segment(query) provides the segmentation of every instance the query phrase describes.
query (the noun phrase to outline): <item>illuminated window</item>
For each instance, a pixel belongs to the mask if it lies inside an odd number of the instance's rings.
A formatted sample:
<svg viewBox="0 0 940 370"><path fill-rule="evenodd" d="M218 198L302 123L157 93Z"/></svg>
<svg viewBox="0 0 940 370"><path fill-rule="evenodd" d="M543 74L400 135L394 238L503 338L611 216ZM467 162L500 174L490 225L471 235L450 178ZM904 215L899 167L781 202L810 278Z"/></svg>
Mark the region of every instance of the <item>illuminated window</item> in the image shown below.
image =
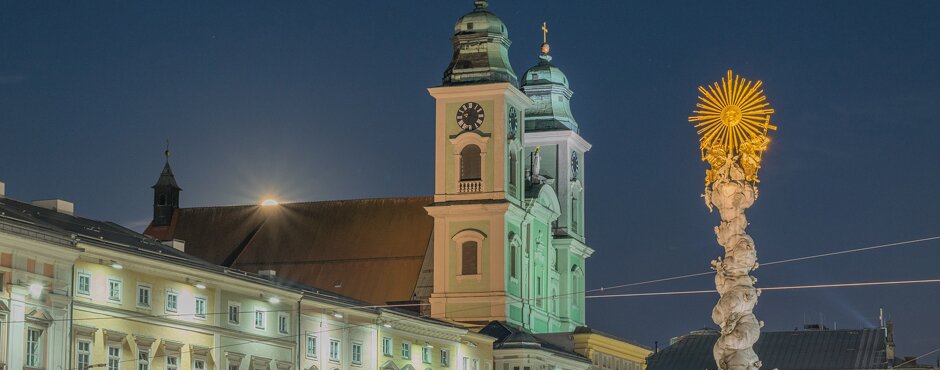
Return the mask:
<svg viewBox="0 0 940 370"><path fill-rule="evenodd" d="M108 280L108 288L109 286L108 295L108 300L114 303L121 303L122 299L122 280L112 278Z"/></svg>
<svg viewBox="0 0 940 370"><path fill-rule="evenodd" d="M77 369L87 369L91 364L91 342L83 340L77 342L76 360L76 364L78 365Z"/></svg>
<svg viewBox="0 0 940 370"><path fill-rule="evenodd" d="M317 358L317 340L316 336L307 335L306 340L306 356L309 358Z"/></svg>
<svg viewBox="0 0 940 370"><path fill-rule="evenodd" d="M362 363L362 344L360 343L353 343L351 348L352 360L351 360L354 365L361 365Z"/></svg>
<svg viewBox="0 0 940 370"><path fill-rule="evenodd" d="M256 329L259 329L264 330L266 325L266 312L259 308L255 308L255 317L254 324Z"/></svg>
<svg viewBox="0 0 940 370"><path fill-rule="evenodd" d="M166 357L166 370L178 370L179 359L178 356L174 355L169 355L167 356Z"/></svg>
<svg viewBox="0 0 940 370"><path fill-rule="evenodd" d="M278 318L278 332L282 334L288 334L289 332L289 319L287 314L285 313L279 313Z"/></svg>
<svg viewBox="0 0 940 370"><path fill-rule="evenodd" d="M449 353L450 352L445 349L441 349L440 352L440 365L443 367L449 367Z"/></svg>
<svg viewBox="0 0 940 370"><path fill-rule="evenodd" d="M42 352L42 330L35 328L28 328L26 338L26 352L25 363L27 367L38 368L41 366Z"/></svg>
<svg viewBox="0 0 940 370"><path fill-rule="evenodd" d="M90 293L91 287L91 275L87 273L80 272L78 273L77 294L83 296L90 296L91 292Z"/></svg>
<svg viewBox="0 0 940 370"><path fill-rule="evenodd" d="M137 306L144 308L151 308L151 286L143 284L138 284L137 289Z"/></svg>
<svg viewBox="0 0 940 370"><path fill-rule="evenodd" d="M403 342L401 346L401 354L402 358L411 360L411 344L406 342Z"/></svg>
<svg viewBox="0 0 940 370"><path fill-rule="evenodd" d="M166 293L166 297L165 301L166 305L165 310L168 312L177 312L178 308L178 293L174 290L168 289Z"/></svg>
<svg viewBox="0 0 940 370"><path fill-rule="evenodd" d="M149 350L138 350L138 370L150 370ZM84 368L79 367L83 370Z"/></svg>
<svg viewBox="0 0 940 370"><path fill-rule="evenodd" d="M107 370L120 370L121 360L121 347L113 345L108 347Z"/></svg>
<svg viewBox="0 0 940 370"><path fill-rule="evenodd" d="M392 350L392 339L388 337L383 337L382 340L382 349L383 355L387 356L391 356L393 355Z"/></svg>
<svg viewBox="0 0 940 370"><path fill-rule="evenodd" d="M340 341L331 338L329 348L329 357L330 361L338 362L340 359Z"/></svg>
<svg viewBox="0 0 940 370"><path fill-rule="evenodd" d="M426 347L422 347L422 362L428 364L432 363L432 357L431 348L424 346Z"/></svg>
<svg viewBox="0 0 940 370"><path fill-rule="evenodd" d="M195 297L195 317L202 319L205 319L207 315L207 299L204 297Z"/></svg>
<svg viewBox="0 0 940 370"><path fill-rule="evenodd" d="M240 304L235 302L229 302L228 309L228 319L229 323L234 324L239 324L240 320Z"/></svg>

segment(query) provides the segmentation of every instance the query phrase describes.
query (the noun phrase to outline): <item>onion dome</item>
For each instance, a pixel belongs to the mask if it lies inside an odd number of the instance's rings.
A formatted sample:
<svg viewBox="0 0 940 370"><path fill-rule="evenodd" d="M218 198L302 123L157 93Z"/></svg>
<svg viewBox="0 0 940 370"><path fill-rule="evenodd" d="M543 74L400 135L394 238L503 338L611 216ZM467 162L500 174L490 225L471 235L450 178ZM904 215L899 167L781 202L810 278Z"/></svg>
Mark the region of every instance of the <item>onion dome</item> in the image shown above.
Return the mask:
<svg viewBox="0 0 940 370"><path fill-rule="evenodd" d="M460 18L455 25L452 40L454 52L452 59L443 77L443 85L479 84L501 82L507 82L517 85L518 81L509 61L508 50L511 43L505 24L494 14L488 10L488 4L486 0L476 0L474 10Z"/></svg>
<svg viewBox="0 0 940 370"><path fill-rule="evenodd" d="M566 75L557 67L551 63L552 57L548 54L550 49L548 43L543 43L539 63L526 71L522 85L522 91L535 102L535 107L526 110L525 121L527 132L553 130L571 130L578 132L579 128L571 112L570 103L573 92L570 88Z"/></svg>

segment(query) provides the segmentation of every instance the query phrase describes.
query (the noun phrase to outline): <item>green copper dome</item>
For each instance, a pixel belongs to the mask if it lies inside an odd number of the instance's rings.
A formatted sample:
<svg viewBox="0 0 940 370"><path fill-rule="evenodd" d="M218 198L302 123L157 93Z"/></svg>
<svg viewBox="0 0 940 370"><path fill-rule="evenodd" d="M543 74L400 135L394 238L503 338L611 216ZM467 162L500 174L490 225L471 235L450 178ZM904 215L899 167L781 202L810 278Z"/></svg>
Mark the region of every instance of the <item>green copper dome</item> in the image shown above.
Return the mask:
<svg viewBox="0 0 940 370"><path fill-rule="evenodd" d="M511 43L505 24L494 14L488 10L488 3L484 0L476 0L474 9L469 13L461 17L456 23L454 29L454 35L451 39L454 51L452 59L443 77L443 85L479 84L501 82L508 82L518 86L518 80L509 62L508 49Z"/></svg>
<svg viewBox="0 0 940 370"><path fill-rule="evenodd" d="M569 85L565 74L557 67L551 64L551 56L547 55L543 55L539 56L540 62L526 71L523 82L523 86L546 84L554 84L561 85L565 87L569 87Z"/></svg>
<svg viewBox="0 0 940 370"><path fill-rule="evenodd" d="M578 125L571 112L570 105L570 100L573 94L566 76L560 69L551 63L552 57L547 54L548 49L546 43L543 47L543 54L539 56L539 63L525 72L522 88L523 92L535 102L535 106L527 110L525 119L526 131L571 130L578 132Z"/></svg>

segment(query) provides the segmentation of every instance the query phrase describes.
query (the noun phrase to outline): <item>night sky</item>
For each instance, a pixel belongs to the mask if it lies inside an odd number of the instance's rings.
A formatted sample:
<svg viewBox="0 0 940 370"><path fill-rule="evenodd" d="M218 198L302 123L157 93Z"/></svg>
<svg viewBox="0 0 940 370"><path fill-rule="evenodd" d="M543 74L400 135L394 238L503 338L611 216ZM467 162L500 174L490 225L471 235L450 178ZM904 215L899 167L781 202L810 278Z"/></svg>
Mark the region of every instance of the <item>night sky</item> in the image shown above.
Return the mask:
<svg viewBox="0 0 940 370"><path fill-rule="evenodd" d="M452 53L449 41L455 20L473 7L471 0L252 2L164 1L26 2L1 0L0 13L0 177L13 199L62 198L76 202L76 213L142 230L151 218L151 189L162 167L165 139L170 138L173 164L185 207L255 203L270 194L288 202L433 194L434 105L425 88L438 85ZM940 235L940 1L753 2L493 1L489 7L507 23L512 41L511 60L518 75L537 62L541 21L548 20L554 63L565 71L575 92L571 108L592 148L585 160L588 244L596 250L587 267L589 289L709 270L709 261L722 253L711 230L719 221L701 201L704 171L695 131L687 121L696 100L697 86L719 80L729 68L749 79L763 79L779 127L761 172L760 199L747 213L762 262ZM811 321L846 329L877 326L880 306L895 323L899 355L918 355L940 346L940 284L928 285L765 292L756 310L768 330L790 330ZM940 278L940 240L889 249L765 267L755 272L761 286ZM588 322L595 328L650 345L707 325L717 294L588 300ZM714 288L710 276L617 290L604 293L652 292Z"/></svg>

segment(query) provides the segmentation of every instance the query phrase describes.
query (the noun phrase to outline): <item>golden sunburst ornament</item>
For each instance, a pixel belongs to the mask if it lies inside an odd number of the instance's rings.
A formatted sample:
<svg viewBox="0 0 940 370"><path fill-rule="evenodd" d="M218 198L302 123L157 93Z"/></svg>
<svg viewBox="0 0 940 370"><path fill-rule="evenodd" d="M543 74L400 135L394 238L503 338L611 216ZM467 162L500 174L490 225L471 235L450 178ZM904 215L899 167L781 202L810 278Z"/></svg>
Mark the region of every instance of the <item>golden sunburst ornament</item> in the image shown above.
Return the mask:
<svg viewBox="0 0 940 370"><path fill-rule="evenodd" d="M738 159L747 174L747 181L757 181L756 173L760 166L760 156L769 143L768 130L774 130L778 128L770 124L770 117L774 112L761 89L762 81L748 81L729 70L726 77L710 86L697 88L701 94L693 115L688 118L695 126L700 137L700 147L702 154L702 160L707 160L715 170L723 163L732 158ZM706 184L714 180L714 174L710 174L706 179Z"/></svg>

